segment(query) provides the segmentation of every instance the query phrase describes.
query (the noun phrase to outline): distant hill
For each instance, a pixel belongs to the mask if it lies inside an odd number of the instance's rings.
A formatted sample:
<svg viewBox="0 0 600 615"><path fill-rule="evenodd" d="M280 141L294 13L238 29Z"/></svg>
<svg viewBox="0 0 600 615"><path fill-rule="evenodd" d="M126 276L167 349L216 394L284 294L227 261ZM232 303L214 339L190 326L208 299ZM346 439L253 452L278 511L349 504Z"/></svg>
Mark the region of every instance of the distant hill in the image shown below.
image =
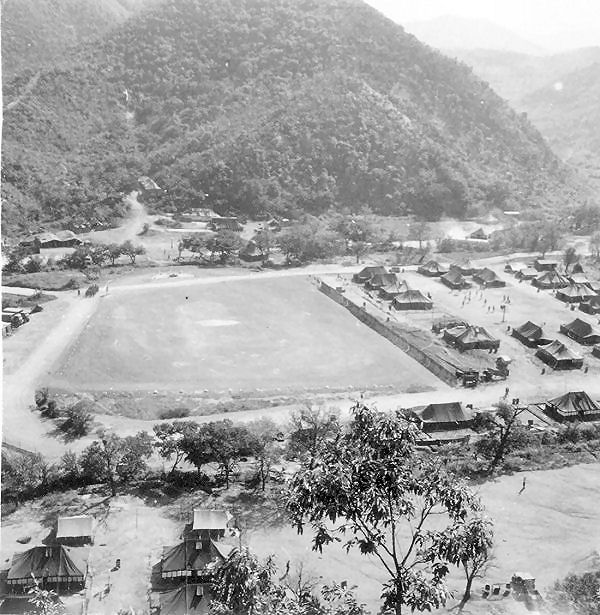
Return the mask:
<svg viewBox="0 0 600 615"><path fill-rule="evenodd" d="M114 192L124 190L143 172L168 189L168 205L184 208L207 194L205 205L223 213L319 213L342 206L358 209L367 204L380 214L412 213L433 220L444 214L463 217L474 208L559 207L578 198L580 187L525 117L517 114L465 66L441 55L359 0L174 0L132 17L97 42L83 47L68 64L43 71L22 102L5 112L3 161L3 228L9 232L34 228L53 220L68 226L78 220L110 220ZM21 74L5 86L7 100L14 100L30 80Z"/></svg>
<svg viewBox="0 0 600 615"><path fill-rule="evenodd" d="M481 19L473 19L452 15L444 15L429 20L407 23L405 27L407 31L413 34L419 39L435 48L442 50L465 49L487 49L529 54L541 54L546 53L544 49L526 40L510 30L497 24Z"/></svg>
<svg viewBox="0 0 600 615"><path fill-rule="evenodd" d="M2 0L2 65L3 79L7 80L26 69L36 70L62 60L65 53L78 44L103 35L111 28L123 22L143 6L150 0Z"/></svg>

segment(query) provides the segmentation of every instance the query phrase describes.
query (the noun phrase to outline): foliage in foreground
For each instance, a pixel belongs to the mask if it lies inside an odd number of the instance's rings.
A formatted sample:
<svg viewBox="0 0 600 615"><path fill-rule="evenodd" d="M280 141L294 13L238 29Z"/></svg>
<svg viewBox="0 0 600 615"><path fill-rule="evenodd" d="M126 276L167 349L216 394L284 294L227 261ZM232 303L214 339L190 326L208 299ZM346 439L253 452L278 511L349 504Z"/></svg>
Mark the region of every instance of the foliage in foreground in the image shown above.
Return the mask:
<svg viewBox="0 0 600 615"><path fill-rule="evenodd" d="M557 615L600 615L600 569L592 572L586 572L582 574L569 574L563 579L556 582L548 597L551 611Z"/></svg>

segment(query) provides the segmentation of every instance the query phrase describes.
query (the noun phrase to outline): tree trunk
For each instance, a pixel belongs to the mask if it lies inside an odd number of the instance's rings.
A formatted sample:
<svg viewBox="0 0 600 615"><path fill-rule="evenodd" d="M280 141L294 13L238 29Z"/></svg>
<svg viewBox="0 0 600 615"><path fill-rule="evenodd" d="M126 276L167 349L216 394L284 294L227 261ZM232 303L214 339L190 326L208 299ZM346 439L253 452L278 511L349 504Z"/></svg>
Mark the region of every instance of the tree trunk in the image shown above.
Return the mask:
<svg viewBox="0 0 600 615"><path fill-rule="evenodd" d="M467 573L467 582L465 588L464 594L458 607L458 612L462 612L466 604L471 596L471 588L474 577L474 570L471 574Z"/></svg>

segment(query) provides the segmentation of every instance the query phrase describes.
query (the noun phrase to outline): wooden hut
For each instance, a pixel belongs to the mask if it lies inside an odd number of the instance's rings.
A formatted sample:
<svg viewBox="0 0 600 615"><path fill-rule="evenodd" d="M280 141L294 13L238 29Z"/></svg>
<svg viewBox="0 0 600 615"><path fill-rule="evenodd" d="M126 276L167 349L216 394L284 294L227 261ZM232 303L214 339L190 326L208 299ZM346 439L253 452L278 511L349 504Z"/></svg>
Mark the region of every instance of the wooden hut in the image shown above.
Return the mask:
<svg viewBox="0 0 600 615"><path fill-rule="evenodd" d="M551 271L556 270L559 264L558 260L551 259L537 258L534 262L534 267L538 272L547 271Z"/></svg>
<svg viewBox="0 0 600 615"><path fill-rule="evenodd" d="M416 420L419 424L421 430L427 433L437 431L445 431L470 428L472 425L472 420L465 412L460 402L441 402L410 408L406 414L407 417Z"/></svg>

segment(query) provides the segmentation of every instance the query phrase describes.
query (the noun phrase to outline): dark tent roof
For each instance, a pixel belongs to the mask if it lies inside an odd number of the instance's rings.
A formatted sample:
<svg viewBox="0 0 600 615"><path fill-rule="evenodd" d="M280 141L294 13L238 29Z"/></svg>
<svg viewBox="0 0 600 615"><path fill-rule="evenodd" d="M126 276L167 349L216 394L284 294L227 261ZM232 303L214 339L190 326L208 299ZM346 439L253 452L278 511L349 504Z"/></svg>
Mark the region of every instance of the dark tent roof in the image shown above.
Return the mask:
<svg viewBox="0 0 600 615"><path fill-rule="evenodd" d="M383 274L387 273L385 267L381 266L366 266L359 272L354 275L355 279L359 279L365 281L369 279L373 276L377 274Z"/></svg>
<svg viewBox="0 0 600 615"><path fill-rule="evenodd" d="M542 273L534 280L534 284L536 285L560 288L570 285L568 279L558 273L554 270L550 270Z"/></svg>
<svg viewBox="0 0 600 615"><path fill-rule="evenodd" d="M542 347L538 350L538 353L544 353L550 355L558 360L582 360L581 356L577 354L559 340L555 340L546 346Z"/></svg>
<svg viewBox="0 0 600 615"><path fill-rule="evenodd" d="M434 260L431 260L426 263L418 268L418 271L425 271L433 273L444 273L448 271L448 268L444 265Z"/></svg>
<svg viewBox="0 0 600 615"><path fill-rule="evenodd" d="M521 326L513 329L522 336L529 339L537 339L543 336L543 331L541 327L530 321L528 321Z"/></svg>
<svg viewBox="0 0 600 615"><path fill-rule="evenodd" d="M434 303L419 290L406 287L406 289L402 291L394 297L393 302L394 304L403 305L425 305L430 306Z"/></svg>
<svg viewBox="0 0 600 615"><path fill-rule="evenodd" d="M471 233L470 233L469 237L471 238L480 239L486 239L489 237L488 236L485 232L482 227L481 227L476 230Z"/></svg>
<svg viewBox="0 0 600 615"><path fill-rule="evenodd" d="M575 318L574 320L561 326L566 330L572 333L578 337L584 337L590 334L594 333L594 329L591 324L579 318Z"/></svg>
<svg viewBox="0 0 600 615"><path fill-rule="evenodd" d="M210 598L208 585L194 584L188 584L167 592L160 593L160 615L186 615L190 614L199 615L204 615L209 612Z"/></svg>
<svg viewBox="0 0 600 615"><path fill-rule="evenodd" d="M79 548L69 548L62 545L56 546L36 546L22 553L15 554L7 576L8 581L25 579L30 582L32 572L36 578L58 577L62 580L82 581L86 572L86 562L88 550Z"/></svg>
<svg viewBox="0 0 600 615"><path fill-rule="evenodd" d="M468 325L466 326L459 326L448 329L445 330L445 335L462 345L483 344L499 344L499 340L495 338L483 327L479 326Z"/></svg>
<svg viewBox="0 0 600 615"><path fill-rule="evenodd" d="M240 257L262 257L261 252L254 240L249 240L243 248L239 251Z"/></svg>
<svg viewBox="0 0 600 615"><path fill-rule="evenodd" d="M161 563L161 572L163 573L180 571L185 570L201 570L217 559L213 551L196 549L195 541L188 540L171 547L164 547Z"/></svg>
<svg viewBox="0 0 600 615"><path fill-rule="evenodd" d="M588 298L593 296L596 294L589 287L584 284L578 283L572 283L557 292L557 296L563 296L567 298Z"/></svg>
<svg viewBox="0 0 600 615"><path fill-rule="evenodd" d="M441 279L453 285L464 285L469 284L464 277L458 269L459 268L451 267L450 271L441 276Z"/></svg>
<svg viewBox="0 0 600 615"><path fill-rule="evenodd" d="M554 407L562 414L578 414L582 412L596 412L600 411L600 405L593 401L586 392L582 391L576 392L569 392L559 397L547 401L546 404Z"/></svg>
<svg viewBox="0 0 600 615"><path fill-rule="evenodd" d="M470 419L466 414L460 402L447 402L443 403L434 403L424 406L411 407L411 411L422 420L428 422L448 423L451 422L468 422Z"/></svg>
<svg viewBox="0 0 600 615"><path fill-rule="evenodd" d="M483 268L475 273L473 277L476 279L481 280L487 283L494 281L499 281L500 279L494 271L488 268Z"/></svg>
<svg viewBox="0 0 600 615"><path fill-rule="evenodd" d="M373 275L367 280L367 284L372 287L377 288L381 288L388 285L398 283L398 278L395 273L387 273L377 273Z"/></svg>

